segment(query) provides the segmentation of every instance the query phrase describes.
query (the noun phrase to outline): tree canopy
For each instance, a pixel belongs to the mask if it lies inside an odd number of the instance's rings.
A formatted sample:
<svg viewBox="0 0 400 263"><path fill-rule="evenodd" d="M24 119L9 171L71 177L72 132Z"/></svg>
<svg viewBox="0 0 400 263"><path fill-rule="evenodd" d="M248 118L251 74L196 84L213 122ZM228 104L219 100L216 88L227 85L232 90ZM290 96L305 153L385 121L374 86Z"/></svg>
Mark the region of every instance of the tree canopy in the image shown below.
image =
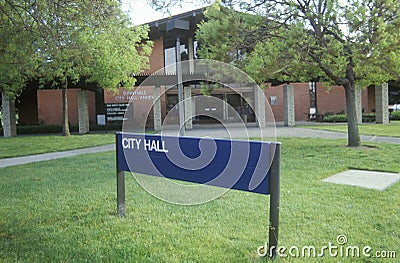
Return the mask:
<svg viewBox="0 0 400 263"><path fill-rule="evenodd" d="M1 54L2 66L8 69L2 72L0 86L11 93L17 94L24 86L28 79L37 78L43 83L48 83L63 89L63 132L68 136L67 89L70 81L77 82L83 78L88 82L95 82L100 88L115 89L121 84L128 88L134 86L135 80L132 75L143 70L148 66L148 57L151 52L152 41L148 41L147 28L143 26L133 26L126 15L122 12L120 2L116 0L44 0L40 1L20 0L16 1L6 0L0 4L0 14L1 18L0 33L6 40L1 47Z"/></svg>
<svg viewBox="0 0 400 263"><path fill-rule="evenodd" d="M328 81L337 85L342 85L346 82L345 76L349 66L353 68L357 84L363 86L382 83L400 76L399 58L400 42L400 2L391 0L369 1L354 0L350 1L326 0L303 0L299 1L285 0L265 0L261 1L253 1L247 5L245 0L241 2L227 1L225 5L214 5L206 11L207 21L200 26L197 36L202 44L201 55L234 63L242 67L257 80L261 82L270 79L279 79L283 81L304 80L317 77L324 81Z"/></svg>
<svg viewBox="0 0 400 263"><path fill-rule="evenodd" d="M128 86L133 86L135 80L131 75L142 70L148 65L148 56L151 51L151 42L147 40L147 29L142 26L135 26L131 25L128 18L122 13L119 1L82 1L46 0L36 4L37 11L33 15L36 21L41 21L39 31L46 34L40 38L41 42L39 49L43 60L41 74L46 80L50 80L56 83L62 81L66 75L74 82L82 77L87 77L88 81L95 81L100 87L112 89L117 87L120 82Z"/></svg>
<svg viewBox="0 0 400 263"><path fill-rule="evenodd" d="M308 81L316 79L345 87L348 123L349 146L359 146L360 141L355 110L355 87L363 87L374 84L378 85L388 81L400 79L400 2L396 0L266 0L243 1L227 0L217 1L206 10L206 20L199 27L197 35L201 48L200 54L205 58L211 58L235 64L245 70L259 83L274 79L282 81ZM166 2L178 2L173 0Z"/></svg>
<svg viewBox="0 0 400 263"><path fill-rule="evenodd" d="M12 98L19 94L29 79L33 77L38 66L38 62L35 58L34 40L32 37L32 32L34 29L34 22L30 19L29 15L16 7L17 3L14 1L12 6L7 2L1 2L0 5L0 67L0 91Z"/></svg>

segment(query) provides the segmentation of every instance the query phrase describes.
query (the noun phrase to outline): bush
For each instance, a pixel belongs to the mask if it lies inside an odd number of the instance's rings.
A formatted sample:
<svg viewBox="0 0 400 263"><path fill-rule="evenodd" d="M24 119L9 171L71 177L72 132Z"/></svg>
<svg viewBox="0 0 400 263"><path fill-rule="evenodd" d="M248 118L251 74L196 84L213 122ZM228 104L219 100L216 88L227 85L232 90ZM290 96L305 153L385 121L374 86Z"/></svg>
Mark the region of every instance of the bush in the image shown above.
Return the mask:
<svg viewBox="0 0 400 263"><path fill-rule="evenodd" d="M390 114L390 120L400 120L400 110L396 110L398 111L392 111Z"/></svg>
<svg viewBox="0 0 400 263"><path fill-rule="evenodd" d="M62 125L17 125L17 133L18 135L25 134L37 134L56 133L61 133L62 129ZM3 129L1 126L0 128L0 135L1 137L3 133ZM74 130L74 127L70 127L70 131Z"/></svg>
<svg viewBox="0 0 400 263"><path fill-rule="evenodd" d="M110 123L105 126L104 125L90 124L90 131L94 131L117 130L122 130L122 123Z"/></svg>
<svg viewBox="0 0 400 263"><path fill-rule="evenodd" d="M18 135L27 134L51 134L49 133L60 134L62 131L62 125L17 125L17 133ZM102 126L95 124L90 124L90 131L115 130L121 130L123 125L119 124L109 124L106 126ZM77 132L80 130L79 129L78 125L70 125L69 128L70 128L70 132ZM0 136L2 136L3 132L3 130L1 126L0 128Z"/></svg>
<svg viewBox="0 0 400 263"><path fill-rule="evenodd" d="M340 122L347 122L347 119L346 114L342 113L335 114L331 113L327 113L326 115L323 115L322 120L324 122L329 122L333 123ZM375 113L363 113L362 117L363 119L363 123L370 123L375 122L376 118L376 117ZM389 118L391 120L400 120L400 111L394 111L390 113Z"/></svg>
<svg viewBox="0 0 400 263"><path fill-rule="evenodd" d="M375 113L363 113L362 116L362 122L365 123L370 123L375 122L376 116L375 118Z"/></svg>
<svg viewBox="0 0 400 263"><path fill-rule="evenodd" d="M346 114L333 114L327 113L329 114L324 115L323 120L323 122L329 122L333 123L340 122L347 122L347 118Z"/></svg>

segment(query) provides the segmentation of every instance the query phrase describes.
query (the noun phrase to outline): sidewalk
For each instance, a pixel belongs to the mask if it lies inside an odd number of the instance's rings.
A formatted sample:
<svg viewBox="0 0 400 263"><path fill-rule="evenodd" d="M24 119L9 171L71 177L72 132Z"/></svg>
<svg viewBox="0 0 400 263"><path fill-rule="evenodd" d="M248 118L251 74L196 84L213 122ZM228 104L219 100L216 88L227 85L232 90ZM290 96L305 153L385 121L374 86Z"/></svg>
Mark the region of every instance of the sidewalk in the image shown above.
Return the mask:
<svg viewBox="0 0 400 263"><path fill-rule="evenodd" d="M261 131L258 127L252 126L248 127L245 129L238 125L229 126L225 128L220 125L214 125L206 126L202 125L191 130L185 131L185 136L208 136L214 138L232 138L236 139L253 138L263 138L272 139L282 137L316 138L341 139L347 139L347 134L345 133L319 130L303 128L279 126L275 128L271 127L263 128ZM360 137L362 142L387 143L396 144L400 144L400 137L385 137L377 136L361 135ZM169 135L177 135L177 130L167 130L162 132L162 134Z"/></svg>
<svg viewBox="0 0 400 263"><path fill-rule="evenodd" d="M83 154L101 152L115 150L115 144L110 144L108 145L100 146L88 148L73 150L58 152L56 152L41 154L10 158L0 159L0 168L1 168L36 162L44 161L61 158L74 156Z"/></svg>
<svg viewBox="0 0 400 263"><path fill-rule="evenodd" d="M320 138L343 139L347 139L348 137L347 133L335 132L318 130L303 128L287 128L281 127L277 129L278 137L293 137L316 138ZM400 144L400 137L386 137L380 136L360 135L361 142L385 143Z"/></svg>
<svg viewBox="0 0 400 263"><path fill-rule="evenodd" d="M233 125L225 128L220 125L204 126L193 127L194 129L186 131L185 136L197 137L201 137L205 136L215 138L231 138L236 139L259 138L264 138L273 140L274 138L285 137L314 138L347 139L347 134L343 133L326 131L292 127L293 128L286 127L266 128L260 129L254 126L245 129L238 125ZM115 144L109 144L109 145L66 151L41 154L19 157L0 159L0 168L55 159L73 156L90 153L102 152L115 150ZM361 138L362 142L387 143L396 144L400 144L400 137L383 137L362 135ZM177 135L177 130L167 129L160 134L167 135Z"/></svg>

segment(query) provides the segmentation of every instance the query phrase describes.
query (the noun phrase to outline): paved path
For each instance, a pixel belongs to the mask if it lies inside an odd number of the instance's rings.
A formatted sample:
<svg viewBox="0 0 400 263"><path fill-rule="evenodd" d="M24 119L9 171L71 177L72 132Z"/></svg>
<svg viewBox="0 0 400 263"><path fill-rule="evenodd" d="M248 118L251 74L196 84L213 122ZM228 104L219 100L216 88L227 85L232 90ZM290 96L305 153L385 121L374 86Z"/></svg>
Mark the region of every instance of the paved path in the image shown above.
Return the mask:
<svg viewBox="0 0 400 263"><path fill-rule="evenodd" d="M115 144L110 144L108 145L88 148L73 150L58 152L49 153L33 155L19 157L0 159L0 168L30 163L35 162L45 161L55 159L73 156L90 153L102 152L107 151L115 150Z"/></svg>
<svg viewBox="0 0 400 263"><path fill-rule="evenodd" d="M287 137L314 138L344 139L347 139L347 134L345 133L327 131L303 128L291 127L293 128L279 126L275 128L265 128L261 130L256 127L248 127L245 129L237 125L233 125L226 128L214 125L206 128L201 127L186 131L185 136L209 136L215 138L243 138L260 137L264 138ZM400 137L386 137L362 135L360 137L362 142L389 143L396 144L400 144ZM162 133L164 134L169 135L177 135L177 131L167 130Z"/></svg>
<svg viewBox="0 0 400 263"><path fill-rule="evenodd" d="M290 128L286 127L268 128L260 129L256 127L249 127L246 129L237 125L233 125L223 129L221 126L196 127L192 130L186 132L185 136L207 136L215 138L241 138L260 137L264 138L287 137L316 138L347 139L347 134L343 133L308 129L304 128ZM43 161L78 155L89 153L101 152L115 150L115 144L110 144L108 145L88 148L75 150L42 154L19 157L12 158L0 159L0 168L35 162ZM364 142L387 143L400 144L400 138L396 137L388 137L366 136L362 135L360 139ZM169 135L177 135L176 131L166 129L162 134Z"/></svg>
<svg viewBox="0 0 400 263"><path fill-rule="evenodd" d="M343 139L347 139L347 133L334 132L302 128L293 128L277 127L277 137L297 137L320 138ZM379 136L361 135L360 137L362 142L386 143L400 144L400 137L387 137Z"/></svg>

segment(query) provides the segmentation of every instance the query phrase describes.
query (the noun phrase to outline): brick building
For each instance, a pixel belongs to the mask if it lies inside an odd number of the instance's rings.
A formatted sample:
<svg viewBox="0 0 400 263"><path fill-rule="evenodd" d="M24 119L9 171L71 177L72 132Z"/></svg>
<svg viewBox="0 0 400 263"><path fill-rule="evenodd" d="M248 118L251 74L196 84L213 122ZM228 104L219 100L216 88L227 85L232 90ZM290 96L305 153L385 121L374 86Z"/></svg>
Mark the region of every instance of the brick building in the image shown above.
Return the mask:
<svg viewBox="0 0 400 263"><path fill-rule="evenodd" d="M311 83L291 83L294 87L295 121L306 121L310 120L310 114L314 112L323 115L330 113L338 113L345 112L346 106L344 88L340 86L325 87L322 83L309 82ZM269 102L275 116L275 120L279 122L284 120L284 110L283 85L271 86L267 89L265 89L265 94ZM375 91L374 87L368 87L361 91L362 112L370 113L375 111Z"/></svg>
<svg viewBox="0 0 400 263"><path fill-rule="evenodd" d="M161 69L167 67L163 72L157 72L160 76L160 84L152 83L136 92L119 89L117 94L87 86L83 83L79 83L68 89L68 96L69 120L71 124L79 124L78 104L80 91L85 90L84 94L87 105L87 115L86 122L101 124L120 122L124 119L124 113L130 106L135 113L135 118L149 128L156 126L154 116L162 121L176 106L179 99L177 88L166 89L169 79L176 76L176 68L168 66L176 62L177 35L179 40L182 61L190 61L198 58L196 51L198 44L195 38L195 31L199 22L204 18L203 14L204 8L202 8L149 23L149 38L154 41L153 51L150 58L150 69L136 76L138 85L143 84L147 77ZM212 96L231 106L230 110L221 104L205 105L196 104L196 99L201 93L202 82L192 82L184 85L184 89L190 90L191 108L194 116L190 123L197 123L212 122L214 118L210 113L215 109L215 117L230 121L239 121L238 116L245 117L247 121L252 122L257 121L256 113L251 110L245 110L250 100L256 100L252 88L242 87L239 92L231 89L227 86L215 86L211 93ZM322 83L292 83L294 90L294 113L296 121L308 121L313 114L337 113L345 111L345 97L343 87L324 87ZM62 116L61 90L37 89L37 83L32 83L23 93L17 101L17 106L20 124L61 124ZM277 122L284 121L284 85L266 87L264 92ZM361 98L362 111L367 112L375 111L375 93L374 88L362 89ZM160 109L154 112L155 97L154 92L161 95L158 101ZM172 122L178 122L179 116L168 116ZM236 110L239 114L231 114L232 109ZM197 67L194 63L189 63L189 67Z"/></svg>

